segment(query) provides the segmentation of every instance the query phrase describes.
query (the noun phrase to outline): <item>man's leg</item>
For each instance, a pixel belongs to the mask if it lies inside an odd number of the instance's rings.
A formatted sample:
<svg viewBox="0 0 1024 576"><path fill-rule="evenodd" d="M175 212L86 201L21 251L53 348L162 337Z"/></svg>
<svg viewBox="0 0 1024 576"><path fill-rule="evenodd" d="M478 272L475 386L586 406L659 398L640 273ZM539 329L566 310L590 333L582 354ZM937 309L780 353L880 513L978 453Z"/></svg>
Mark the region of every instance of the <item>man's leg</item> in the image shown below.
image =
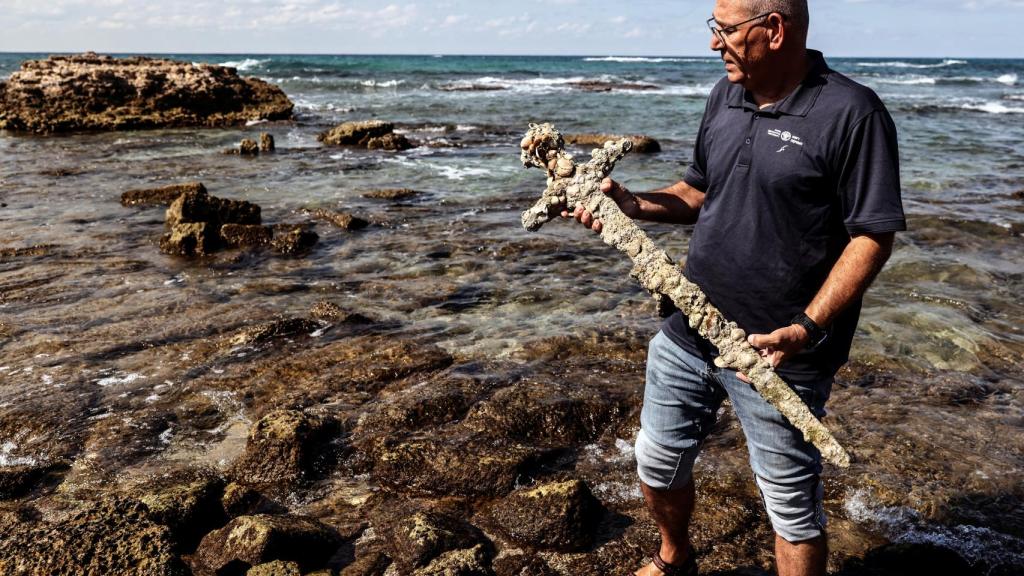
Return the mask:
<svg viewBox="0 0 1024 576"><path fill-rule="evenodd" d="M746 436L751 465L769 517L776 534L776 557L779 576L824 576L827 557L827 540L823 504L824 491L820 476L822 470L820 453L773 407L766 402L750 385L737 379L734 371L722 370L717 376L728 393ZM799 384L792 386L818 417L824 416L824 406L831 389L831 379L811 384Z"/></svg>
<svg viewBox="0 0 1024 576"><path fill-rule="evenodd" d="M653 519L658 526L662 539L659 557L668 564L680 566L686 562L689 550L688 529L694 505L694 488L692 478L692 468L703 440L714 424L718 407L724 398L724 390L708 377L710 369L707 362L686 352L660 332L650 343L641 424L636 443L637 472L642 482L642 489ZM662 571L652 564L635 573L640 576L662 576Z"/></svg>

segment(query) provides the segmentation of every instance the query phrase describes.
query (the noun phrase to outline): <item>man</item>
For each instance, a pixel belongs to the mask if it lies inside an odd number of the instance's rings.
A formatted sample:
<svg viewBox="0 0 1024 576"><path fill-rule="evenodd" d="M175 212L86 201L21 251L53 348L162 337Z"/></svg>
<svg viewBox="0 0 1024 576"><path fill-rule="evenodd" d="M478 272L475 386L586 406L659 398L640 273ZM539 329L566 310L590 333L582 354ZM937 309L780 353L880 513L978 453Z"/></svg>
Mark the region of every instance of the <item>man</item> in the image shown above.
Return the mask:
<svg viewBox="0 0 1024 576"><path fill-rule="evenodd" d="M634 194L608 179L602 188L633 219L695 224L685 272L725 315L751 334L749 340L820 417L836 372L847 359L863 294L891 254L894 232L906 230L900 192L896 131L890 116L874 92L829 69L820 53L806 50L808 15L806 0L718 0L713 11L711 49L721 54L727 75L710 94L695 146L693 162L681 182L654 192ZM750 386L744 375L714 367L715 350L676 312L650 344L644 400L636 452L643 493L663 539L652 563L636 573L640 576L696 575L696 562L687 531L694 505L693 462L724 398L729 397L746 435L751 465L774 530L776 559L779 576L824 575L827 555L820 453ZM580 208L573 217L598 232L601 222Z"/></svg>

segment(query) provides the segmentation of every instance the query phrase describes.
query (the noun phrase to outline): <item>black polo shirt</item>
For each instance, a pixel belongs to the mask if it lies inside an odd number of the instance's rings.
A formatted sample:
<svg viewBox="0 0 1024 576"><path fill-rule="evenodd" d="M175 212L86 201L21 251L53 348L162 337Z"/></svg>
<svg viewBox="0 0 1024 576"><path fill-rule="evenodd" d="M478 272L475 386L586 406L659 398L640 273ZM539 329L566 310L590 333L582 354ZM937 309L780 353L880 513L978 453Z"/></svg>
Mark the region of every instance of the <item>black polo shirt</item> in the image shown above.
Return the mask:
<svg viewBox="0 0 1024 576"><path fill-rule="evenodd" d="M790 96L766 109L759 109L746 89L722 79L711 92L696 141L693 162L683 177L686 183L707 194L690 243L685 275L702 288L715 306L747 332L766 334L786 325L812 301L853 235L906 230L900 190L898 149L895 125L875 92L830 69L819 51L807 51L812 64L808 76ZM830 377L846 362L862 305L857 301L833 322L830 339L817 351L798 355L777 368L783 378L798 381ZM686 350L710 359L718 352L677 313L666 321L663 331Z"/></svg>

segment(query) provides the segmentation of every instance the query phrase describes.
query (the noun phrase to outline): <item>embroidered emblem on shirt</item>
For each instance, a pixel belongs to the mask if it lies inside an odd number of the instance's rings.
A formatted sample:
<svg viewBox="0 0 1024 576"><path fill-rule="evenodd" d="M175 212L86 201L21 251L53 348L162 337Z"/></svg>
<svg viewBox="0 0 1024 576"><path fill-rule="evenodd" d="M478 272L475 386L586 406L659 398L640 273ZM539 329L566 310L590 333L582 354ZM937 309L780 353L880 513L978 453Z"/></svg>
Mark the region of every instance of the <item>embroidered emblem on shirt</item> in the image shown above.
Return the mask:
<svg viewBox="0 0 1024 576"><path fill-rule="evenodd" d="M784 142L793 144L799 146L803 146L804 144L801 137L795 135L788 131L784 131L773 129L768 131L769 135L780 139ZM779 152L783 151L785 147L779 150Z"/></svg>

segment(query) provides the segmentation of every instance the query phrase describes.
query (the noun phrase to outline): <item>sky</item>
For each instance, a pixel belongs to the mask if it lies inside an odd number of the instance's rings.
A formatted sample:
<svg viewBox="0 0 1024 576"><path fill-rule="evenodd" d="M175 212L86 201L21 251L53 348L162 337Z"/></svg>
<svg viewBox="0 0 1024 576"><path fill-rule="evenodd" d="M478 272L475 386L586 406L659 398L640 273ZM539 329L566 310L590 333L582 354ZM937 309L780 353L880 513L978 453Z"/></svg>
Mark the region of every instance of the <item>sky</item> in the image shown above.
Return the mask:
<svg viewBox="0 0 1024 576"><path fill-rule="evenodd" d="M209 0L0 0L0 52L15 52L220 53L626 55L698 55L708 52L709 34L704 24L714 6L714 0ZM1024 57L1024 0L810 0L812 25L809 45L833 56L982 57Z"/></svg>

